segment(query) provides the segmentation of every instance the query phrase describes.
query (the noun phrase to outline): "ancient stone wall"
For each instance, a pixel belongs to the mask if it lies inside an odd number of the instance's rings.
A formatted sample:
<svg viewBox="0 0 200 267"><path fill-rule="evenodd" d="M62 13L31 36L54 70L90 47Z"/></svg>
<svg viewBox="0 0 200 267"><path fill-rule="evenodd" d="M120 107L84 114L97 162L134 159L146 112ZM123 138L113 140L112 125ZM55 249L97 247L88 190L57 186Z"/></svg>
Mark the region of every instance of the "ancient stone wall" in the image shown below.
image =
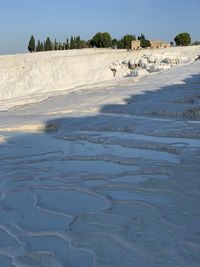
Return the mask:
<svg viewBox="0 0 200 267"><path fill-rule="evenodd" d="M170 46L170 44L162 41L156 40L150 40L151 46L152 49L165 48L171 47ZM140 42L140 40L135 40L131 42L131 50L136 50L141 49Z"/></svg>

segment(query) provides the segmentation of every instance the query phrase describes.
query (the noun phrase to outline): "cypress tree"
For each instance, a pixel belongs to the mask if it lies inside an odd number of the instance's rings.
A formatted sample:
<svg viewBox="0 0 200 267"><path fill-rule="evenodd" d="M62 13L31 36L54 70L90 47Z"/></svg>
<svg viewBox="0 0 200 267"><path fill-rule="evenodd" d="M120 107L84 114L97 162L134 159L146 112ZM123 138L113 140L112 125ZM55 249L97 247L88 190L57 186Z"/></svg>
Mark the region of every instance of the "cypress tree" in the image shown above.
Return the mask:
<svg viewBox="0 0 200 267"><path fill-rule="evenodd" d="M79 35L76 39L76 48L78 49L82 48L80 46L80 37Z"/></svg>
<svg viewBox="0 0 200 267"><path fill-rule="evenodd" d="M67 37L65 45L65 49L68 50L69 48L69 41Z"/></svg>
<svg viewBox="0 0 200 267"><path fill-rule="evenodd" d="M31 53L35 51L35 40L33 35L32 35L29 42L28 49L30 53L31 51Z"/></svg>
<svg viewBox="0 0 200 267"><path fill-rule="evenodd" d="M56 39L57 38L55 38L53 46L53 50L58 50L58 43Z"/></svg>
<svg viewBox="0 0 200 267"><path fill-rule="evenodd" d="M151 47L151 45L150 41L146 39L144 34L142 33L141 32L141 36L138 37L138 40L140 40L140 46L143 48Z"/></svg>
<svg viewBox="0 0 200 267"><path fill-rule="evenodd" d="M39 52L40 50L40 42L39 39L36 47L36 52Z"/></svg>
<svg viewBox="0 0 200 267"><path fill-rule="evenodd" d="M77 38L78 37L74 36L74 49L77 49Z"/></svg>
<svg viewBox="0 0 200 267"><path fill-rule="evenodd" d="M52 45L51 41L49 37L48 36L45 44L45 51L52 51Z"/></svg>
<svg viewBox="0 0 200 267"><path fill-rule="evenodd" d="M140 36L138 36L138 40L145 40L146 39L144 34L142 32Z"/></svg>
<svg viewBox="0 0 200 267"><path fill-rule="evenodd" d="M70 49L74 49L75 47L75 43L74 38L75 37L71 36L70 43Z"/></svg>

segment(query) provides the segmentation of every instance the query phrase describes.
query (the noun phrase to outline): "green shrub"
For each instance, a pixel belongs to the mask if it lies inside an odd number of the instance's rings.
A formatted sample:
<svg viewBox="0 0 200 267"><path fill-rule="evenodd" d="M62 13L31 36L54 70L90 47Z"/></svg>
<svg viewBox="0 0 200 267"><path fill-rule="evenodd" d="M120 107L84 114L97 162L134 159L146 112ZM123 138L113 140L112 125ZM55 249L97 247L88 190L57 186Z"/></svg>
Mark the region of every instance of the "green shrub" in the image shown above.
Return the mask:
<svg viewBox="0 0 200 267"><path fill-rule="evenodd" d="M181 33L177 35L174 39L175 42L177 46L187 46L191 43L191 39L190 34L185 32L186 33Z"/></svg>
<svg viewBox="0 0 200 267"><path fill-rule="evenodd" d="M98 32L98 34L97 32L93 38L92 37L91 44L93 48L95 46L99 48L104 48L111 47L112 45L112 39L109 33L107 32L103 32L105 33Z"/></svg>
<svg viewBox="0 0 200 267"><path fill-rule="evenodd" d="M141 39L140 42L140 46L143 48L151 47L151 45L150 41L145 39Z"/></svg>

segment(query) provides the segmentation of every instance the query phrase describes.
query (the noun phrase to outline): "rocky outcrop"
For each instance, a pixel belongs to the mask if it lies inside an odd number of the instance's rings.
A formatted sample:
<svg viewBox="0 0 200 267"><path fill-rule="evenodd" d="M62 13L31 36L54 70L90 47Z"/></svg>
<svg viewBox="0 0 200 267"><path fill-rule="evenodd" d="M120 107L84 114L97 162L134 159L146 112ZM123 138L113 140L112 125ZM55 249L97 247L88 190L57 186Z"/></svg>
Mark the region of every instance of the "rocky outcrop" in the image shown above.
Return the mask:
<svg viewBox="0 0 200 267"><path fill-rule="evenodd" d="M176 57L170 56L172 57L164 57L149 55L144 55L139 58L131 58L128 60L113 62L111 66L110 65L110 69L113 73L113 77L117 78L128 77L133 77L144 76L150 73L162 71L170 68L176 65L183 63L186 63L191 59L187 58L183 57L183 58Z"/></svg>

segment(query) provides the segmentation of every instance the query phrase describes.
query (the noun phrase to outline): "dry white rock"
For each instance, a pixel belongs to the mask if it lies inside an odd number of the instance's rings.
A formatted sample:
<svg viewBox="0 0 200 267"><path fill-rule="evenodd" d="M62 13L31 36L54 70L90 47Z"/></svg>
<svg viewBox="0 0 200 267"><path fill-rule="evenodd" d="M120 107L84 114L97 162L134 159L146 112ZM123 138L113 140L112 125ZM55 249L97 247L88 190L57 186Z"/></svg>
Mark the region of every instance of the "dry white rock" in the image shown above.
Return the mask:
<svg viewBox="0 0 200 267"><path fill-rule="evenodd" d="M61 91L72 90L76 87L85 85L90 86L95 83L99 83L129 76L141 75L142 71L138 70L135 72L131 72L139 66L144 69L146 74L156 71L167 69L172 65L176 65L182 63L187 63L195 59L200 53L200 46L190 46L192 47L170 48L166 49L130 51L106 49L86 49L78 50L58 51L8 56L0 56L0 104L1 110L7 107L8 100L13 102L9 102L9 107L24 103L37 102Z"/></svg>

